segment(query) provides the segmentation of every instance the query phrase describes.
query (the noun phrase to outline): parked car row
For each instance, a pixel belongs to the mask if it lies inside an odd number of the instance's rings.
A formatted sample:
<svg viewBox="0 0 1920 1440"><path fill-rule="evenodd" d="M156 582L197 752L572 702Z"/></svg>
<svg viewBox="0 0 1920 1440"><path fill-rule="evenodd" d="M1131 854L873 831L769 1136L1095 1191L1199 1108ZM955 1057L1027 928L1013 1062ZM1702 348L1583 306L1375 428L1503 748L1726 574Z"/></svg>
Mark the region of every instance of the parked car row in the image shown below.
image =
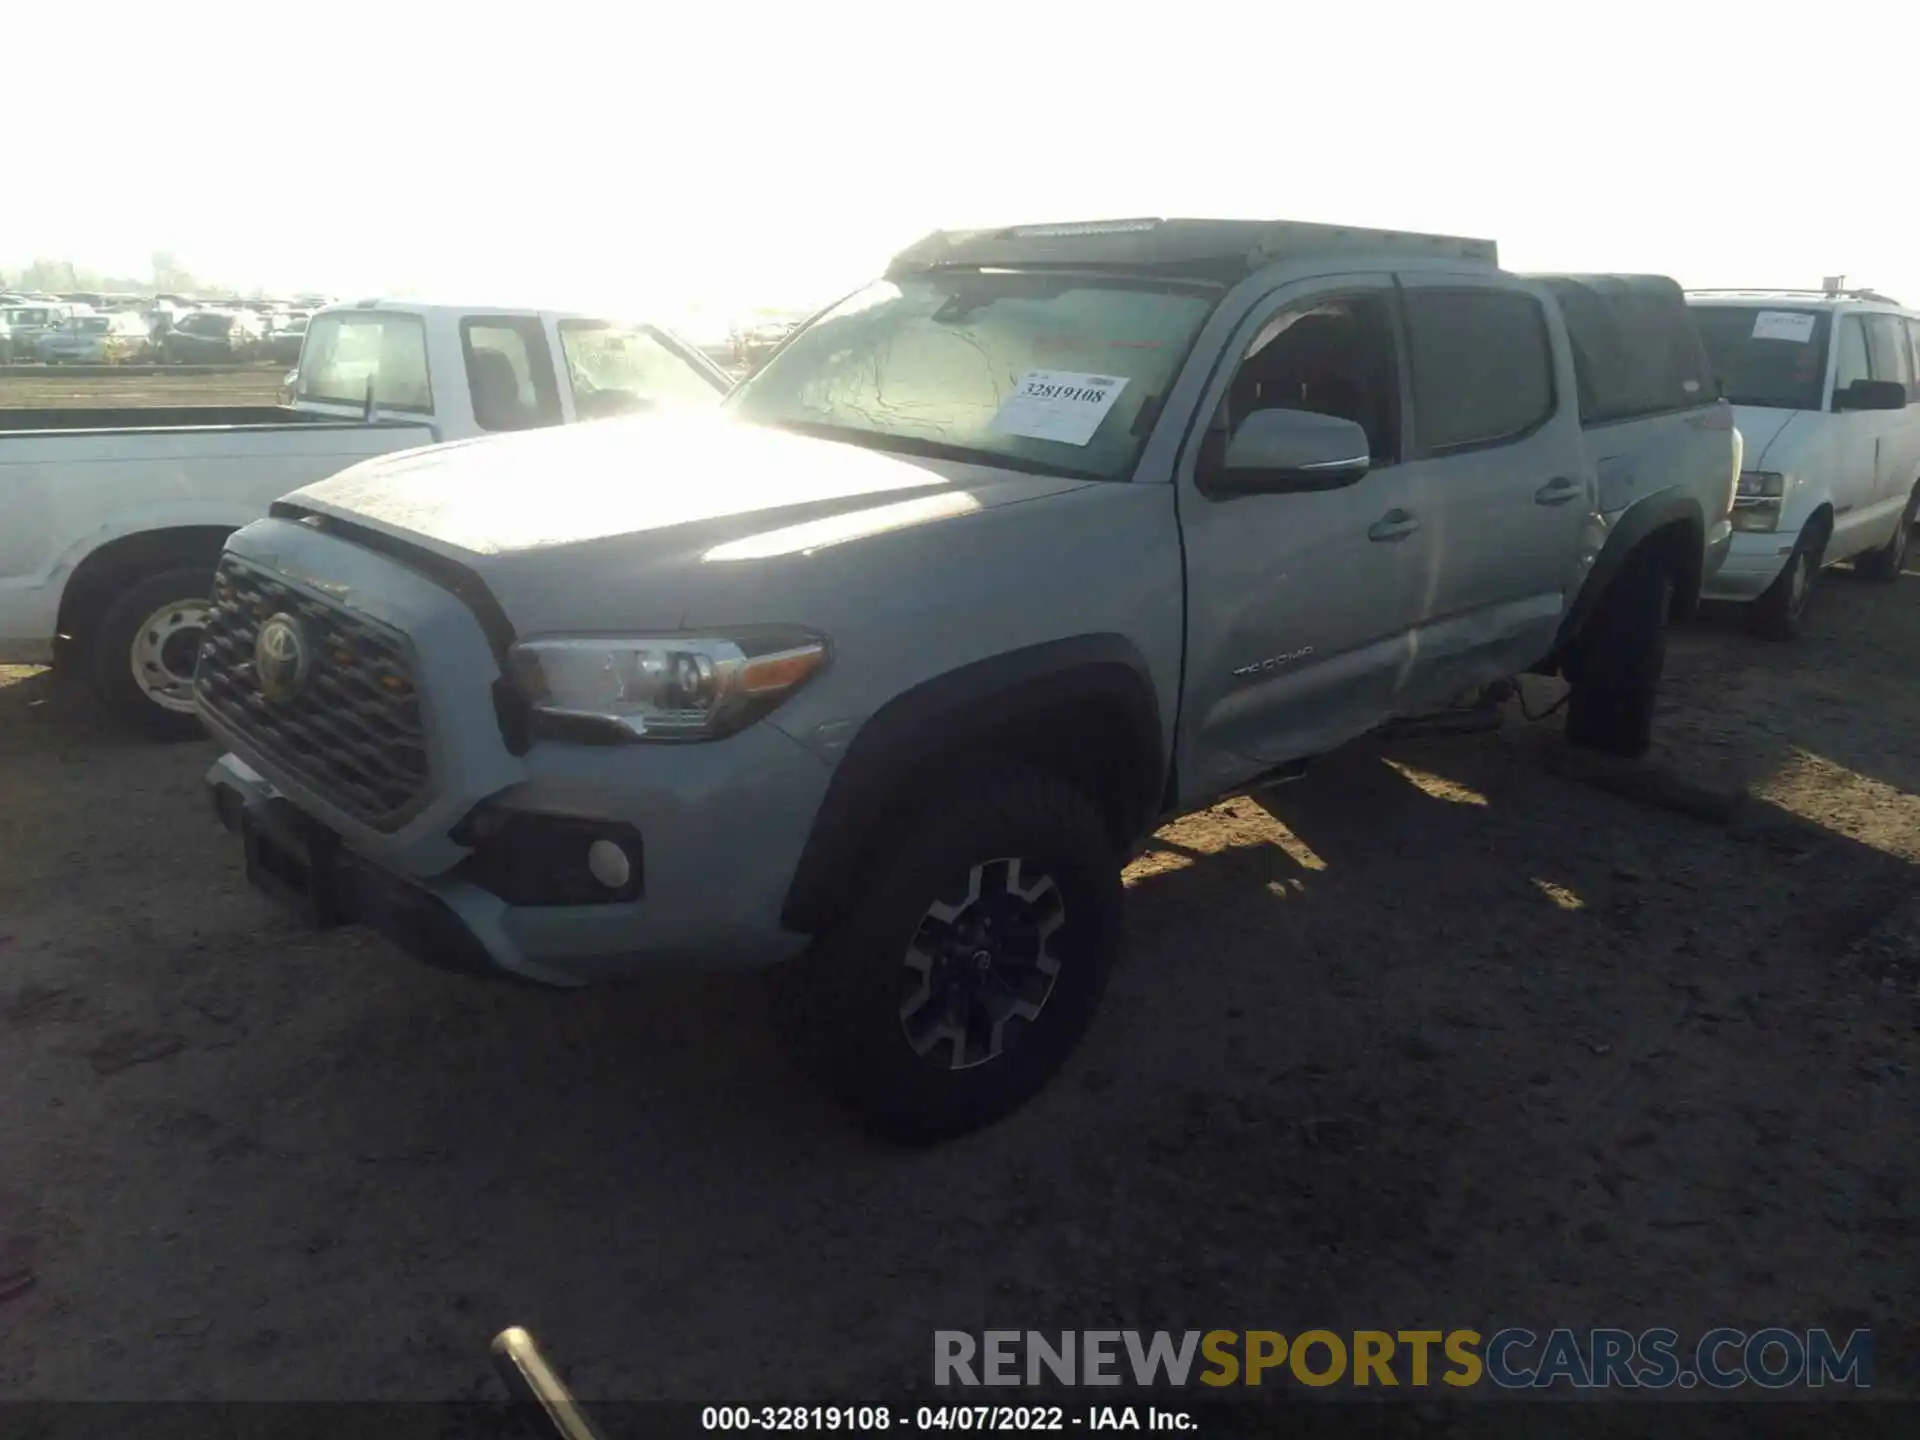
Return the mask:
<svg viewBox="0 0 1920 1440"><path fill-rule="evenodd" d="M434 965L565 987L676 965L770 969L801 1057L860 1117L893 1136L947 1136L994 1120L1041 1089L1089 1025L1119 943L1122 865L1166 818L1248 786L1285 780L1345 742L1530 672L1565 678L1569 743L1627 759L1649 747L1669 623L1712 595L1752 597L1762 629L1791 634L1820 563L1848 555L1882 579L1898 573L1920 471L1907 423L1920 378L1914 318L1878 297L1686 293L1663 276L1511 274L1489 240L1280 222L1127 220L936 233L897 256L881 278L796 329L737 387L665 332L580 316L367 303L322 310L306 329L287 411L192 416L187 428L28 432L0 442L1 471L27 490L9 512L42 519L0 600L0 661L73 656L110 702L160 735L207 728L225 751L207 776L216 811L241 838L248 878L316 924L367 923ZM566 423L648 409L675 412L608 426Z"/></svg>
<svg viewBox="0 0 1920 1440"><path fill-rule="evenodd" d="M158 340L158 358L165 363L188 364L216 364L264 358L267 346L267 330L262 320L251 311L203 309L186 314L160 333Z"/></svg>
<svg viewBox="0 0 1920 1440"><path fill-rule="evenodd" d="M143 360L177 363L295 362L312 308L296 302L244 301L201 303L166 294L148 300L83 292L61 296L0 294L0 362L103 363Z"/></svg>
<svg viewBox="0 0 1920 1440"><path fill-rule="evenodd" d="M39 335L63 321L66 313L45 302L8 304L0 310L0 362L32 357Z"/></svg>
<svg viewBox="0 0 1920 1440"><path fill-rule="evenodd" d="M797 317L764 321L744 329L736 329L729 337L727 348L729 368L742 375L753 373L802 323Z"/></svg>
<svg viewBox="0 0 1920 1440"><path fill-rule="evenodd" d="M39 334L34 343L33 358L48 364L69 363L110 364L146 358L151 347L148 331L140 316L129 312L82 314L70 316L58 325Z"/></svg>

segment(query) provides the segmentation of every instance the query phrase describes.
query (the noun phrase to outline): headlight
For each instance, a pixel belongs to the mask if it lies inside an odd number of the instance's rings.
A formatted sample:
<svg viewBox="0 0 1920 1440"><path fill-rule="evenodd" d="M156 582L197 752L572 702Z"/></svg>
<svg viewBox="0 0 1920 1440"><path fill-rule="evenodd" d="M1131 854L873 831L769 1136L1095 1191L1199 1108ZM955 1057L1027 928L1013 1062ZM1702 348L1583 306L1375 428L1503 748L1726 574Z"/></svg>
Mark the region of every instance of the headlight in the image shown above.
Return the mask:
<svg viewBox="0 0 1920 1440"><path fill-rule="evenodd" d="M551 638L514 645L508 658L514 682L530 706L536 733L588 741L700 741L732 734L772 711L828 662L829 648L825 638L808 632L769 631L720 637L656 636Z"/></svg>
<svg viewBox="0 0 1920 1440"><path fill-rule="evenodd" d="M1739 476L1732 519L1734 530L1749 532L1774 532L1777 528L1788 477L1778 472L1742 471Z"/></svg>

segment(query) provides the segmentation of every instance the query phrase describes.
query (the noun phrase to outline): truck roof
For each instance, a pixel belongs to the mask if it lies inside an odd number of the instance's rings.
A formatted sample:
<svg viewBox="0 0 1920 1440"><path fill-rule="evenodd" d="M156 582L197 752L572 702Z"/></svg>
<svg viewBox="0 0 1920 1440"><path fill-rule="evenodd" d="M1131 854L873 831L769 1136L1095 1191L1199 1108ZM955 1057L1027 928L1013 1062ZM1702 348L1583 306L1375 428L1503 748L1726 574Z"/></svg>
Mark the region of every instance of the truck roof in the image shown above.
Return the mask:
<svg viewBox="0 0 1920 1440"><path fill-rule="evenodd" d="M1358 250L1470 261L1497 267L1497 246L1493 240L1293 221L1142 217L1130 219L1058 222L985 229L935 231L896 255L887 270L890 276L949 267L1050 267L1143 272L1231 283L1277 260Z"/></svg>
<svg viewBox="0 0 1920 1440"><path fill-rule="evenodd" d="M537 305L503 304L496 301L482 304L459 304L436 298L432 299L401 296L388 296L332 301L315 309L314 314L342 310L365 311L386 311L429 318L514 314L551 316L565 318L612 318L579 311Z"/></svg>
<svg viewBox="0 0 1920 1440"><path fill-rule="evenodd" d="M1718 288L1714 289L1690 289L1685 292L1689 302L1736 305L1760 302L1799 305L1873 304L1902 308L1898 299L1867 289L1856 289L1833 291L1785 288Z"/></svg>

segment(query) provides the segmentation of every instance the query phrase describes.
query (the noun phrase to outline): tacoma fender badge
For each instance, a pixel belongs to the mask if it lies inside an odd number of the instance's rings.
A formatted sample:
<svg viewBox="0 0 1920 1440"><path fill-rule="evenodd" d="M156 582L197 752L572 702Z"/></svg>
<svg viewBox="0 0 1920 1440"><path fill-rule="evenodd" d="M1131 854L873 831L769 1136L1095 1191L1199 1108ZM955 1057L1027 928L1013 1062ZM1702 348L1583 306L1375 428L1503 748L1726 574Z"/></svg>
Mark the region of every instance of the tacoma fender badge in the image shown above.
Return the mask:
<svg viewBox="0 0 1920 1440"><path fill-rule="evenodd" d="M1267 658L1235 669L1231 672L1234 678L1246 678L1271 672L1283 666L1311 656L1314 652L1313 647L1309 645L1296 650Z"/></svg>

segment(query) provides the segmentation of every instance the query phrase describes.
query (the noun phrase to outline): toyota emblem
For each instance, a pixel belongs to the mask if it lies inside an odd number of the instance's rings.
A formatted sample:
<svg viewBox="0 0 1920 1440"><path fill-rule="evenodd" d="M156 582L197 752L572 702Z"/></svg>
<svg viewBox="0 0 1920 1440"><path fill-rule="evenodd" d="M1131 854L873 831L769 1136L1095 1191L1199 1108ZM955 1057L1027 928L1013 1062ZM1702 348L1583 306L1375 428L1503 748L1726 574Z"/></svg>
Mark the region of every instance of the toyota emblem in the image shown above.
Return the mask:
<svg viewBox="0 0 1920 1440"><path fill-rule="evenodd" d="M271 617L260 626L254 649L255 668L261 691L270 701L283 702L295 696L305 683L309 662L308 646L299 621L281 612Z"/></svg>

